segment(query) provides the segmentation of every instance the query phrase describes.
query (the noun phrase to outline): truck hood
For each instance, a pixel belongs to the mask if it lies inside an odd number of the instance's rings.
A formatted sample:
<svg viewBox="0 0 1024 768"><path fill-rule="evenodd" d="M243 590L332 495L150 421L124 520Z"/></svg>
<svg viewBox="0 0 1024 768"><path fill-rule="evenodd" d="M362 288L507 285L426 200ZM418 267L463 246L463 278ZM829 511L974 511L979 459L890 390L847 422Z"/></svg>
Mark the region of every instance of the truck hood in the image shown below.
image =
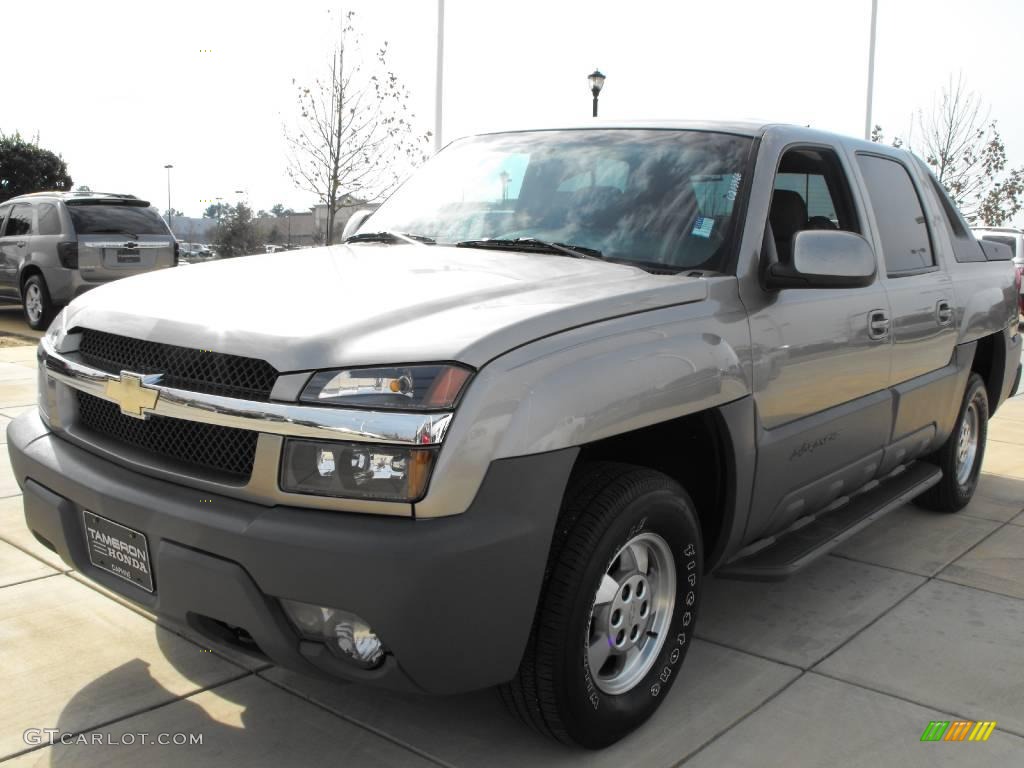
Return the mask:
<svg viewBox="0 0 1024 768"><path fill-rule="evenodd" d="M702 300L707 296L706 282L696 277L651 274L631 266L552 255L421 245L356 244L252 256L162 270L110 283L85 294L70 305L67 328L82 327L165 343L265 359L281 372L340 366L455 360L477 367L512 348L550 334L616 316Z"/></svg>

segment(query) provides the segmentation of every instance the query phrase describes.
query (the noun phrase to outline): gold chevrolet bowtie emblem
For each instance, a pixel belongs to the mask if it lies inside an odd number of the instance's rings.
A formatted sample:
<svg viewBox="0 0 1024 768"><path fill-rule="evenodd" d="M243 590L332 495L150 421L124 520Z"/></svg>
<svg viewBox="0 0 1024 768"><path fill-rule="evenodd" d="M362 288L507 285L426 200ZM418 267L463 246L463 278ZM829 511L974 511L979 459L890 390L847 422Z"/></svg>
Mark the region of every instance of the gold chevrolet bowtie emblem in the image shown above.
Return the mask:
<svg viewBox="0 0 1024 768"><path fill-rule="evenodd" d="M119 380L110 379L105 382L105 394L107 398L119 404L122 414L145 420L147 415L144 411L154 410L159 398L159 391L148 388L142 377L123 371Z"/></svg>

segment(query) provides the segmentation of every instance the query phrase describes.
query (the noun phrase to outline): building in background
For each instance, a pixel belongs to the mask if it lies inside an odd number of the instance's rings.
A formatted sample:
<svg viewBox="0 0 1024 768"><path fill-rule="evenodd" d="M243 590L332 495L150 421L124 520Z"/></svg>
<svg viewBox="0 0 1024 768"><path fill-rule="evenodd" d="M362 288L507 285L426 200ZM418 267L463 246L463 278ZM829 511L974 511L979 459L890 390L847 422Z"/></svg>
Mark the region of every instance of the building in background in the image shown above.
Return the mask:
<svg viewBox="0 0 1024 768"><path fill-rule="evenodd" d="M184 242L208 243L212 241L218 223L217 219L180 216L172 216L170 223L171 230L177 240Z"/></svg>

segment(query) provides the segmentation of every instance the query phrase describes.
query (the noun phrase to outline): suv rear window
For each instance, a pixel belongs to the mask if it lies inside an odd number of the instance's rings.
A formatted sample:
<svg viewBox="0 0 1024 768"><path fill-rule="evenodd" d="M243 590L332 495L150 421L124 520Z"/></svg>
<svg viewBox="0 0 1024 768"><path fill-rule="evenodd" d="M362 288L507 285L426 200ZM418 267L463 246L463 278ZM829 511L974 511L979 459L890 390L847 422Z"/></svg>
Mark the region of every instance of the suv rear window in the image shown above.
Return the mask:
<svg viewBox="0 0 1024 768"><path fill-rule="evenodd" d="M100 234L165 235L169 234L165 223L153 209L148 207L111 204L72 204L67 206L77 235Z"/></svg>

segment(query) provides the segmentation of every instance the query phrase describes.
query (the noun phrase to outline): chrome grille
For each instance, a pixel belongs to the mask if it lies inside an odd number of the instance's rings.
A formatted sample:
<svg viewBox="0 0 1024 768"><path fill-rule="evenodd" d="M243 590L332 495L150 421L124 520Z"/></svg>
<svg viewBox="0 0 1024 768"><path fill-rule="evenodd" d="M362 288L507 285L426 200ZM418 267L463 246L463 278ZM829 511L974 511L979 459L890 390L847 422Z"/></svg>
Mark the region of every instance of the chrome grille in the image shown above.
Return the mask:
<svg viewBox="0 0 1024 768"><path fill-rule="evenodd" d="M106 372L118 374L124 370L145 374L163 374L159 384L167 387L251 400L267 401L279 373L267 361L239 356L141 340L90 329L83 329L79 350L83 362Z"/></svg>
<svg viewBox="0 0 1024 768"><path fill-rule="evenodd" d="M255 454L258 432L153 415L145 420L138 419L122 414L118 405L80 391L76 391L79 412L78 421L79 426L100 436L133 446L154 455L202 468L206 472L213 472L229 476L233 479L247 481L251 475Z"/></svg>

